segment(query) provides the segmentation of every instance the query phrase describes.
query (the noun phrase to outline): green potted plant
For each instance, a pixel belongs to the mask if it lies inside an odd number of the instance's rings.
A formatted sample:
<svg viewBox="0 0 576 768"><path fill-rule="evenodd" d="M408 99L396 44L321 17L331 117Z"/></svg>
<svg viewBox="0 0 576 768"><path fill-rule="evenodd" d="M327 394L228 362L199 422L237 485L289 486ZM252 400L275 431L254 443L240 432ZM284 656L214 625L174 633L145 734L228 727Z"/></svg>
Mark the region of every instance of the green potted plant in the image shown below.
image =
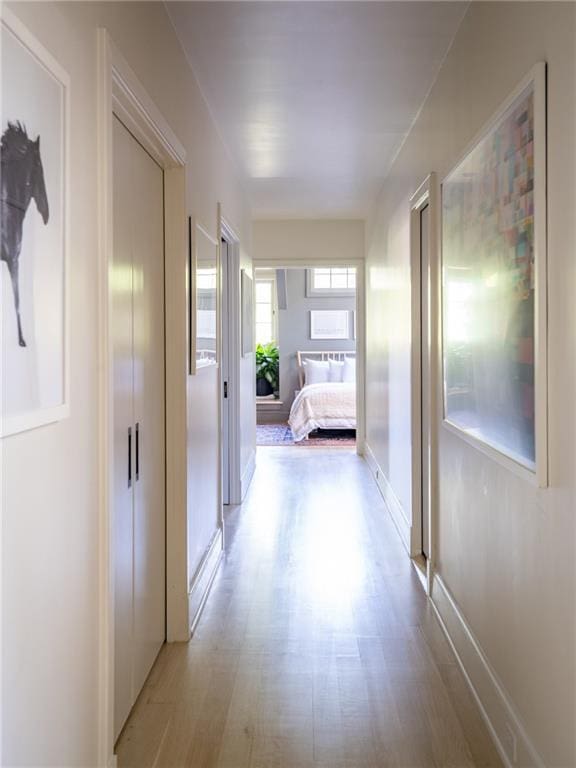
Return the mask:
<svg viewBox="0 0 576 768"><path fill-rule="evenodd" d="M264 345L257 343L256 350L256 392L258 396L266 396L279 391L279 351L274 341Z"/></svg>

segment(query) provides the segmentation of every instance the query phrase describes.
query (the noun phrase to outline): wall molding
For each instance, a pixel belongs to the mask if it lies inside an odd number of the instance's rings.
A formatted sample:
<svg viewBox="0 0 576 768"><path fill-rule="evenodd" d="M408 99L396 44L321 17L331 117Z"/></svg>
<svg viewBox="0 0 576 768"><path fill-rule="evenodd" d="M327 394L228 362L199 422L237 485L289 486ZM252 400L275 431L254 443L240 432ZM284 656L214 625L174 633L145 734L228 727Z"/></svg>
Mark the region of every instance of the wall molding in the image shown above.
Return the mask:
<svg viewBox="0 0 576 768"><path fill-rule="evenodd" d="M442 578L436 572L432 581L431 603L477 705L490 734L506 768L517 766L524 768L545 768L545 764L532 743L503 685L494 671L461 611Z"/></svg>
<svg viewBox="0 0 576 768"><path fill-rule="evenodd" d="M241 481L241 500L243 501L245 497L252 480L256 467L256 451L254 448L251 453L250 457L242 474Z"/></svg>
<svg viewBox="0 0 576 768"><path fill-rule="evenodd" d="M384 500L387 508L400 536L402 542L409 556L410 554L411 526L407 516L401 504L393 490L385 474L379 465L371 448L367 441L363 440L363 455L367 463Z"/></svg>
<svg viewBox="0 0 576 768"><path fill-rule="evenodd" d="M218 529L213 538L192 580L188 596L190 623L190 633L193 633L209 594L211 587L219 566L223 551L223 539L222 530Z"/></svg>

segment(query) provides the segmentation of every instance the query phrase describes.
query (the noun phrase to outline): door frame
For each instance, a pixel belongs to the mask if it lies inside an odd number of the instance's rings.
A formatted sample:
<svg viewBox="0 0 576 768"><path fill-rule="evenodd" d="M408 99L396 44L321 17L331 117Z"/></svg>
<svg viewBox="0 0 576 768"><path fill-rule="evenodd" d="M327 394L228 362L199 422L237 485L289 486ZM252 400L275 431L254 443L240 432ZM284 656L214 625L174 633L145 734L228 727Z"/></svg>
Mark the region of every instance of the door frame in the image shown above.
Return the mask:
<svg viewBox="0 0 576 768"><path fill-rule="evenodd" d="M240 381L241 340L241 322L240 239L236 230L224 214L222 204L218 203L218 241L220 252L219 260L220 268L220 308L219 316L220 330L219 337L221 347L224 333L223 319L226 314L227 324L229 359L228 363L229 437L228 441L229 451L229 505L242 503L241 482ZM222 239L227 243L228 267L227 273L230 302L224 313L224 297L222 293ZM222 408L223 386L223 365L219 368L220 452L223 446L223 427ZM220 470L222 474L222 453L219 459ZM223 477L221 473L220 488L222 488ZM222 514L223 516L223 506L221 502Z"/></svg>
<svg viewBox="0 0 576 768"><path fill-rule="evenodd" d="M104 28L98 30L98 105L97 109L98 161L98 279L99 291L98 310L99 328L98 351L99 424L98 445L99 467L99 526L98 557L99 561L98 746L99 766L115 766L113 717L114 705L114 521L113 476L114 458L113 431L113 369L111 328L110 282L113 278L111 263L113 251L113 146L112 123L114 112L164 171L165 332L171 343L165 347L166 384L166 641L187 640L190 634L188 616L186 482L186 286L185 275L187 251L186 216L186 154L182 145Z"/></svg>
<svg viewBox="0 0 576 768"><path fill-rule="evenodd" d="M253 269L263 268L284 269L302 269L322 267L356 267L356 408L357 418L356 441L356 453L361 456L365 454L366 438L366 334L365 327L366 305L366 272L364 259L354 258L349 259L343 258L326 259L298 258L292 259L288 262L284 259L276 259L272 257L260 260L253 260Z"/></svg>
<svg viewBox="0 0 576 768"><path fill-rule="evenodd" d="M437 288L439 281L438 238L439 198L436 174L431 172L410 198L410 229L412 332L411 357L411 404L412 454L410 555L418 571L422 575L427 594L431 594L436 544L435 527L438 496L437 479L437 451L438 417L437 413L438 391L438 341L439 325L438 320L439 302ZM422 367L421 362L423 353L428 355L430 401L428 447L429 502L427 511L422 510L422 476L424 447L422 443ZM428 350L422 350L421 325L421 295L422 285L421 262L421 211L429 207L428 226ZM427 513L428 529L428 555L424 566L422 552L422 515Z"/></svg>

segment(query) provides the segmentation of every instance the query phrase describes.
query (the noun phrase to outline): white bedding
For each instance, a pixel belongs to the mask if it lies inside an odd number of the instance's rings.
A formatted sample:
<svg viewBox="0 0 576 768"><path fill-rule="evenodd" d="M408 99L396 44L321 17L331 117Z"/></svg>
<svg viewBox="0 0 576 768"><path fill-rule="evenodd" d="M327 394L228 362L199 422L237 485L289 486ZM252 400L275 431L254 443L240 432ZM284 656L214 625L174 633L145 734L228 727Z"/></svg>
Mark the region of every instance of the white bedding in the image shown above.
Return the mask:
<svg viewBox="0 0 576 768"><path fill-rule="evenodd" d="M347 383L320 383L305 386L297 395L292 405L289 418L289 422L295 441L300 441L315 429L356 429L356 404L355 385Z"/></svg>

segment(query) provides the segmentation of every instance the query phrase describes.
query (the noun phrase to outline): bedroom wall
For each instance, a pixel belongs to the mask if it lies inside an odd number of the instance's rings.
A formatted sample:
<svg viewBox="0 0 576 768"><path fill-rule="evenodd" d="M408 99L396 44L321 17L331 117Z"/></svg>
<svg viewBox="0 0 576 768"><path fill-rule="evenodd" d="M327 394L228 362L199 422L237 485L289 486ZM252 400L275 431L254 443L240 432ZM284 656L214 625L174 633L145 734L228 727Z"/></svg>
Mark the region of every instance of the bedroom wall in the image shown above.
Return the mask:
<svg viewBox="0 0 576 768"><path fill-rule="evenodd" d="M314 297L310 298L306 296L306 269L286 269L287 285L287 308L278 310L278 321L280 361L280 400L284 403L281 411L283 420L287 420L294 397L294 391L300 389L296 355L296 350L317 350L354 351L356 345L353 335L353 322L351 313L350 320L350 338L346 340L330 341L310 339L310 310L320 310L341 309L352 313L355 309L355 296L343 297Z"/></svg>
<svg viewBox="0 0 576 768"><path fill-rule="evenodd" d="M373 459L402 508L409 525L411 512L410 319L409 198L432 170L441 178L453 167L477 131L536 62L548 61L548 146L549 444L550 488L541 491L441 427L439 435L439 502L437 528L437 570L445 589L436 581L433 596L491 721L504 754L511 766L516 740L516 765L564 768L575 765L576 603L574 553L576 510L576 424L573 395L575 388L576 306L572 298L576 277L575 246L575 53L576 7L572 3L476 2L471 5L426 102L390 172L367 227L367 438Z"/></svg>
<svg viewBox="0 0 576 768"><path fill-rule="evenodd" d="M71 415L64 421L2 440L2 766L97 766L99 639L98 570L99 507L98 424L99 417L98 356L101 329L98 314L97 145L97 66L96 29L104 25L184 146L188 156L188 207L215 236L217 201L242 239L242 266L251 270L251 217L244 190L220 140L161 2L53 3L10 3L10 8L71 75L71 123L71 257L70 261ZM217 480L214 452L217 439L215 415L217 383L188 378L189 434L189 485L190 573L194 571L214 526L199 527L214 514ZM253 456L255 440L253 355L242 360L242 460L246 468Z"/></svg>

